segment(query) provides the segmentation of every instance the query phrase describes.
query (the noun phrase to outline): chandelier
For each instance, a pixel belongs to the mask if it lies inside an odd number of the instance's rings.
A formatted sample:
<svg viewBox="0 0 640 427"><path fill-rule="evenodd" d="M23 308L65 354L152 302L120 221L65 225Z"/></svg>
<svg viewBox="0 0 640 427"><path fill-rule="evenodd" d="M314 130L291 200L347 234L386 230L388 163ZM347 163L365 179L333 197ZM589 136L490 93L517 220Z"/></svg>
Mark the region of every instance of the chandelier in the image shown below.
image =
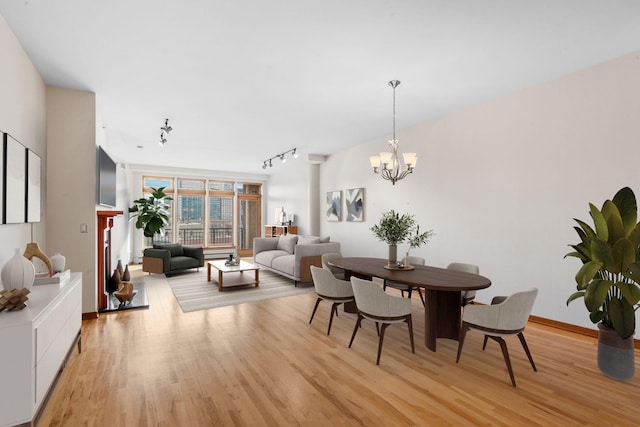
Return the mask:
<svg viewBox="0 0 640 427"><path fill-rule="evenodd" d="M397 181L403 179L409 174L412 173L417 161L416 153L403 153L404 167L398 156L398 151L399 141L396 137L395 102L395 92L396 88L401 82L397 80L388 81L389 86L393 87L393 139L388 141L388 145L391 150L390 152L381 152L379 155L370 157L370 162L373 169L374 173L380 173L383 179L390 180L394 186Z"/></svg>

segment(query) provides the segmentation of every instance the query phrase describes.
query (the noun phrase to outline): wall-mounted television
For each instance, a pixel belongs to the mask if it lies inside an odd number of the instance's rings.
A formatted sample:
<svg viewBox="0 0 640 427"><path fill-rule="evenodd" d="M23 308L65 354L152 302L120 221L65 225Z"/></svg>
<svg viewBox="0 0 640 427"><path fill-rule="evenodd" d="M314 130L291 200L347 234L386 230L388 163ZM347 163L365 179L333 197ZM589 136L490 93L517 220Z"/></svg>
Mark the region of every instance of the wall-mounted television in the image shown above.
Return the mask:
<svg viewBox="0 0 640 427"><path fill-rule="evenodd" d="M116 173L117 165L115 161L104 151L102 147L98 147L98 204L104 206L116 208Z"/></svg>

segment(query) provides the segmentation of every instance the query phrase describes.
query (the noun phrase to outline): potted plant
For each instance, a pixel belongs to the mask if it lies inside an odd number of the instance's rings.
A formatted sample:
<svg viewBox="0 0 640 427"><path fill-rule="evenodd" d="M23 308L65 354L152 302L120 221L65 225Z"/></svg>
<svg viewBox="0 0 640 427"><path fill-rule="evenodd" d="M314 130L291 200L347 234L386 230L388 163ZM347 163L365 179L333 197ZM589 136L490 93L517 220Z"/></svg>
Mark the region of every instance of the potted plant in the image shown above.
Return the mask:
<svg viewBox="0 0 640 427"><path fill-rule="evenodd" d="M612 200L606 200L601 209L590 203L590 214L594 224L593 228L581 220L575 219L580 227L574 227L580 238L580 243L570 246L575 250L565 255L580 259L582 264L575 277L578 289L567 299L567 304L574 300L583 297L592 322L598 325L598 366L604 374L616 379L627 380L633 377L635 364L634 358L633 337L635 330L635 312L640 306L640 225L637 218L637 205L635 196L631 188L625 187L618 191Z"/></svg>
<svg viewBox="0 0 640 427"><path fill-rule="evenodd" d="M130 219L137 217L135 225L137 229L142 229L145 237L153 238L154 234L163 234L165 225L168 223L169 218L168 214L170 205L166 202L174 200L164 192L165 187L159 188L152 188L152 193L146 198L141 198L133 201L133 206L129 207Z"/></svg>
<svg viewBox="0 0 640 427"><path fill-rule="evenodd" d="M415 230L410 231L407 241L409 244L410 249L414 249L418 248L424 244L426 244L433 235L434 234L433 230L429 230L425 232L420 233L420 226L417 224ZM410 265L409 260L409 249L406 254L404 263L405 267Z"/></svg>
<svg viewBox="0 0 640 427"><path fill-rule="evenodd" d="M419 233L419 227L416 223L413 215L405 214L401 215L392 210L382 214L378 224L374 225L370 230L374 233L375 237L389 245L389 266L395 265L397 261L397 245L410 238L409 244L413 247L418 247L427 242L433 233L432 229L423 233Z"/></svg>

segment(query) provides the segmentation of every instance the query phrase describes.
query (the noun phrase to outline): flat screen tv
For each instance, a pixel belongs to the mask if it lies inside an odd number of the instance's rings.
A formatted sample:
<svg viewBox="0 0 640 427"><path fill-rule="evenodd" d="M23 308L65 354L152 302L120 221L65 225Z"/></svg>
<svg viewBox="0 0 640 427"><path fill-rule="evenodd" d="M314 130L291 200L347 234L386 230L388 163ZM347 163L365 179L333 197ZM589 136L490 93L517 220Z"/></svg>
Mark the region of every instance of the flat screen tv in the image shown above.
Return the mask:
<svg viewBox="0 0 640 427"><path fill-rule="evenodd" d="M105 151L100 147L98 147L98 204L104 206L116 208L116 171L117 165Z"/></svg>

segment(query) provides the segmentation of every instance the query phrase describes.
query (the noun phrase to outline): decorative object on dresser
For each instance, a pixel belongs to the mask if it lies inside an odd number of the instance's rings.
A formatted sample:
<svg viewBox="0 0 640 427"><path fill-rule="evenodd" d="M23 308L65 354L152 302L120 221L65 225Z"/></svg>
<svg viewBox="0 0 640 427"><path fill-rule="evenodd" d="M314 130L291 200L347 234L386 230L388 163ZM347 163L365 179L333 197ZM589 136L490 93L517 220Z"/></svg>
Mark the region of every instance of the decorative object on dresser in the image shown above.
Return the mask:
<svg viewBox="0 0 640 427"><path fill-rule="evenodd" d="M6 290L7 289L0 290L0 312L4 310L10 311L17 310L23 310L26 306L26 302L28 299L27 295L30 293L30 290L26 288L18 289Z"/></svg>
<svg viewBox="0 0 640 427"><path fill-rule="evenodd" d="M56 252L50 259L52 267L54 273L58 273L64 271L66 260L66 258L62 255L61 254Z"/></svg>
<svg viewBox="0 0 640 427"><path fill-rule="evenodd" d="M20 254L20 249L16 247L14 256L7 261L3 267L0 276L3 288L7 290L24 289L30 290L33 284L35 276L35 269L33 265L30 261Z"/></svg>
<svg viewBox="0 0 640 427"><path fill-rule="evenodd" d="M23 254L24 257L30 260L34 257L39 259L46 265L50 275L54 272L50 259L43 253L39 247L38 243L32 242L28 243Z"/></svg>

